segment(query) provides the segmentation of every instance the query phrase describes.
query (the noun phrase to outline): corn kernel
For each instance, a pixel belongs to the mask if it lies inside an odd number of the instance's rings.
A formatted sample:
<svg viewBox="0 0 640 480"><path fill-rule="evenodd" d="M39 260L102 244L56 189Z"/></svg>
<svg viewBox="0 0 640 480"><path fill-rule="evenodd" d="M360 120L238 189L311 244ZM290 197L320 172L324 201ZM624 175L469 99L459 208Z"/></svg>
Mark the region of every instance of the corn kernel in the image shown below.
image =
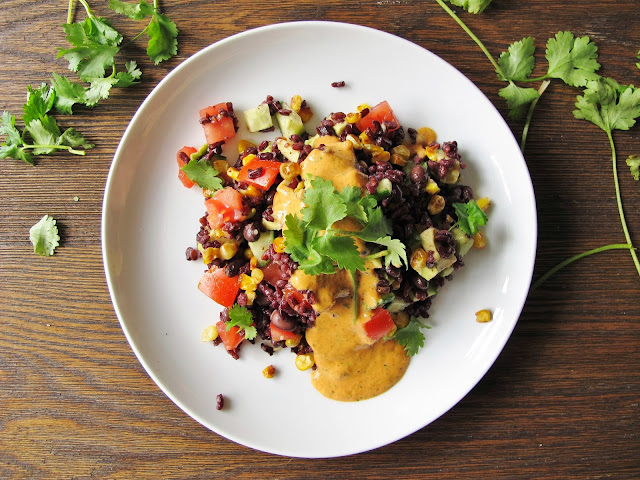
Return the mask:
<svg viewBox="0 0 640 480"><path fill-rule="evenodd" d="M303 190L304 190L305 186L305 182L304 181L300 181L294 191L294 192L298 193Z"/></svg>
<svg viewBox="0 0 640 480"><path fill-rule="evenodd" d="M315 363L314 359L313 354L302 354L296 356L295 363L296 367L301 371L305 371L312 367Z"/></svg>
<svg viewBox="0 0 640 480"><path fill-rule="evenodd" d="M251 277L257 282L255 283L260 283L263 279L264 278L264 274L262 270L258 268L251 270Z"/></svg>
<svg viewBox="0 0 640 480"><path fill-rule="evenodd" d="M290 106L293 111L298 112L299 112L302 106L302 99L300 95L295 95L291 98L290 102Z"/></svg>
<svg viewBox="0 0 640 480"><path fill-rule="evenodd" d="M301 339L301 335L297 335L295 338L287 339L285 340L285 344L286 346L291 348L296 347L300 344Z"/></svg>
<svg viewBox="0 0 640 480"><path fill-rule="evenodd" d="M363 144L364 149L370 153L372 154L384 152L384 149L380 146L373 144L368 143L364 145Z"/></svg>
<svg viewBox="0 0 640 480"><path fill-rule="evenodd" d="M359 137L363 145L372 143L371 142L371 141L366 133L367 132L362 132Z"/></svg>
<svg viewBox="0 0 640 480"><path fill-rule="evenodd" d="M214 238L215 239L226 238L228 237L228 233L221 229L215 229L210 232L210 236Z"/></svg>
<svg viewBox="0 0 640 480"><path fill-rule="evenodd" d="M256 155L252 154L249 154L242 159L242 162L243 166L248 164L251 161L257 158Z"/></svg>
<svg viewBox="0 0 640 480"><path fill-rule="evenodd" d="M274 249L276 253L282 253L285 251L284 238L282 237L277 237L274 241L273 243Z"/></svg>
<svg viewBox="0 0 640 480"><path fill-rule="evenodd" d="M357 107L358 112L361 112L366 109L370 109L371 108L368 104L364 103Z"/></svg>
<svg viewBox="0 0 640 480"><path fill-rule="evenodd" d="M387 151L382 150L384 151L378 152L374 152L372 156L372 161L377 162L388 162L390 159L390 153Z"/></svg>
<svg viewBox="0 0 640 480"><path fill-rule="evenodd" d="M254 291L246 291L245 293L247 297L247 304L248 306L252 306L255 300L256 296L256 292Z"/></svg>
<svg viewBox="0 0 640 480"><path fill-rule="evenodd" d="M491 204L489 197L483 197L479 199L476 202L478 206L483 212L487 210Z"/></svg>
<svg viewBox="0 0 640 480"><path fill-rule="evenodd" d="M358 112L356 113L350 113L346 115L346 121L351 124L357 123L361 118L361 114Z"/></svg>
<svg viewBox="0 0 640 480"><path fill-rule="evenodd" d="M201 339L203 342L207 342L215 340L218 336L218 333L216 325L210 325L204 329L201 335Z"/></svg>
<svg viewBox="0 0 640 480"><path fill-rule="evenodd" d="M280 165L280 174L284 180L290 180L296 177L301 174L301 169L299 164L291 162L285 162Z"/></svg>
<svg viewBox="0 0 640 480"><path fill-rule="evenodd" d="M275 373L275 367L272 365L270 365L263 369L262 374L265 378L273 378L273 377Z"/></svg>
<svg viewBox="0 0 640 480"><path fill-rule="evenodd" d="M255 290L257 286L257 282L250 276L243 273L243 274L240 275L240 287L242 290L249 291L253 291Z"/></svg>
<svg viewBox="0 0 640 480"><path fill-rule="evenodd" d="M422 141L423 145L428 145L435 142L437 138L436 132L432 129L428 127L422 127L417 130L418 135L422 137Z"/></svg>
<svg viewBox="0 0 640 480"><path fill-rule="evenodd" d="M207 265L211 263L215 258L219 256L220 252L220 250L216 248L211 247L207 247L204 251L202 255L203 261L203 263Z"/></svg>
<svg viewBox="0 0 640 480"><path fill-rule="evenodd" d="M440 188L436 182L431 178L429 178L427 184L425 188L425 191L431 195L434 195L440 191Z"/></svg>
<svg viewBox="0 0 640 480"><path fill-rule="evenodd" d="M486 240L484 235L482 231L478 231L474 234L473 241L473 246L478 249L482 249L485 248L486 244Z"/></svg>
<svg viewBox="0 0 640 480"><path fill-rule="evenodd" d="M244 152L247 148L256 146L253 143L247 140L240 140L238 144L238 153L240 153Z"/></svg>
<svg viewBox="0 0 640 480"><path fill-rule="evenodd" d="M393 153L390 157L390 162L395 165L397 165L401 167L405 167L408 163L408 160L401 156L397 154Z"/></svg>
<svg viewBox="0 0 640 480"><path fill-rule="evenodd" d="M310 107L308 106L304 106L297 112L298 114L301 118L303 122L304 123L308 122L313 117L313 113Z"/></svg>
<svg viewBox="0 0 640 480"><path fill-rule="evenodd" d="M250 268L252 269L257 267L258 259L254 256L253 255L250 259Z"/></svg>
<svg viewBox="0 0 640 480"><path fill-rule="evenodd" d="M246 259L250 259L253 257L254 257L253 251L249 248L246 248L244 252L244 256Z"/></svg>
<svg viewBox="0 0 640 480"><path fill-rule="evenodd" d="M492 314L488 309L484 309L477 312L476 313L476 321L479 323L487 323L491 321L492 319Z"/></svg>
<svg viewBox="0 0 640 480"><path fill-rule="evenodd" d="M437 153L437 149L433 147L427 146L425 149L426 156L432 161L437 161L438 158Z"/></svg>
<svg viewBox="0 0 640 480"><path fill-rule="evenodd" d="M228 167L230 168L227 168L226 172L229 177L234 180L237 180L239 174L239 170L236 169L232 167Z"/></svg>
<svg viewBox="0 0 640 480"><path fill-rule="evenodd" d="M222 259L226 260L230 260L237 252L238 248L238 244L234 242L226 242L221 245L220 250L220 255Z"/></svg>
<svg viewBox="0 0 640 480"><path fill-rule="evenodd" d="M204 248L202 244L201 243L197 243L197 248L201 255L204 254Z"/></svg>
<svg viewBox="0 0 640 480"><path fill-rule="evenodd" d="M214 168L219 172L226 172L229 167L229 165L226 160L215 160L213 163Z"/></svg>
<svg viewBox="0 0 640 480"><path fill-rule="evenodd" d="M417 271L419 271L426 266L427 254L423 248L418 248L412 253L410 262L411 266Z"/></svg>
<svg viewBox="0 0 640 480"><path fill-rule="evenodd" d="M257 197L262 195L262 193L259 189L252 185L249 185L244 192L247 196Z"/></svg>
<svg viewBox="0 0 640 480"><path fill-rule="evenodd" d="M392 153L396 154L407 159L410 157L411 153L409 149L406 145L398 145L392 149Z"/></svg>
<svg viewBox="0 0 640 480"><path fill-rule="evenodd" d="M433 195L429 201L427 209L431 215L436 215L442 212L445 206L445 200L442 196L438 195Z"/></svg>

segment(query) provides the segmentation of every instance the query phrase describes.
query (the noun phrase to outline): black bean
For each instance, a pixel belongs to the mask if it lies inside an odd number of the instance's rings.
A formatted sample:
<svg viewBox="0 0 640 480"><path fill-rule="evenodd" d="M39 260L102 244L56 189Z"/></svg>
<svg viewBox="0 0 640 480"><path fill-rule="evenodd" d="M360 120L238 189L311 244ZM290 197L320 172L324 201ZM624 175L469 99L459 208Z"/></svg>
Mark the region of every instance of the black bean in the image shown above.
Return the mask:
<svg viewBox="0 0 640 480"><path fill-rule="evenodd" d="M414 275L412 278L412 282L415 287L421 290L425 290L429 287L429 282L421 276L419 275Z"/></svg>
<svg viewBox="0 0 640 480"><path fill-rule="evenodd" d="M421 165L415 165L411 170L410 175L411 181L416 184L420 184L424 182L426 177L426 174L423 166Z"/></svg>
<svg viewBox="0 0 640 480"><path fill-rule="evenodd" d="M185 252L187 260L192 261L197 260L200 255L200 253L198 250L191 247L188 247Z"/></svg>
<svg viewBox="0 0 640 480"><path fill-rule="evenodd" d="M246 262L242 259L235 259L227 263L225 267L225 272L226 276L230 277L234 277L238 275L240 271L240 267Z"/></svg>
<svg viewBox="0 0 640 480"><path fill-rule="evenodd" d="M243 230L243 235L245 239L249 242L253 242L257 240L260 236L260 231L258 227L255 223L246 224Z"/></svg>
<svg viewBox="0 0 640 480"><path fill-rule="evenodd" d="M292 331L296 325L294 321L286 315L281 314L278 310L274 310L271 314L270 318L272 323L278 328L282 330L288 331Z"/></svg>

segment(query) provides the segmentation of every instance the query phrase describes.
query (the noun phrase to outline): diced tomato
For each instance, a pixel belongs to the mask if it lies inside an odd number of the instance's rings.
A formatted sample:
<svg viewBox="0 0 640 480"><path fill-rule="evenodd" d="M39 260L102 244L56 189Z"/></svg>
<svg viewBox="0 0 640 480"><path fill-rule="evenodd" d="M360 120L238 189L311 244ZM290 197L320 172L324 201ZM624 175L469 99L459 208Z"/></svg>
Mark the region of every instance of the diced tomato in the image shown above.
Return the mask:
<svg viewBox="0 0 640 480"><path fill-rule="evenodd" d="M244 330L240 331L240 329L236 326L231 327L227 332L226 327L226 323L222 320L217 322L216 326L218 334L224 345L226 350L232 350L236 348L245 338L245 334Z"/></svg>
<svg viewBox="0 0 640 480"><path fill-rule="evenodd" d="M191 188L194 184L181 169L184 165L188 163L188 159L186 162L181 154L184 153L188 158L193 153L197 152L197 149L189 146L185 146L177 152L177 162L179 167L178 176L183 185L187 188Z"/></svg>
<svg viewBox="0 0 640 480"><path fill-rule="evenodd" d="M198 287L202 292L222 306L227 307L231 307L234 303L240 287L240 276L228 277L225 272L224 268L217 267L213 267L202 276L199 282Z"/></svg>
<svg viewBox="0 0 640 480"><path fill-rule="evenodd" d="M208 145L216 144L229 139L236 135L233 118L227 103L223 102L200 110L200 119L206 119L201 122ZM220 114L221 109L230 114L228 115Z"/></svg>
<svg viewBox="0 0 640 480"><path fill-rule="evenodd" d="M281 264L273 261L261 268L264 275L264 280L272 286L276 286L276 283L280 280L287 280L288 276L281 268Z"/></svg>
<svg viewBox="0 0 640 480"><path fill-rule="evenodd" d="M213 196L205 201L205 205L208 213L207 220L209 224L212 228L221 228L226 222L236 222L245 220L247 216L243 211L242 194L231 187L226 187L217 191Z"/></svg>
<svg viewBox="0 0 640 480"><path fill-rule="evenodd" d="M243 166L238 176L238 181L246 182L254 186L264 192L268 190L274 183L280 171L281 162L265 160L260 160L255 158ZM256 170L260 170L256 173L250 174L250 172L255 172ZM256 174L255 178L251 177Z"/></svg>
<svg viewBox="0 0 640 480"><path fill-rule="evenodd" d="M370 320L363 324L364 331L370 339L376 341L385 336L395 328L395 324L389 312L383 308L378 308L373 311L373 314Z"/></svg>
<svg viewBox="0 0 640 480"><path fill-rule="evenodd" d="M373 124L374 120L379 122L381 125L385 122L394 122L396 126L395 128L390 128L389 131L395 131L401 126L387 101L383 101L370 109L369 113L356 123L358 129L363 132L368 128L373 128Z"/></svg>
<svg viewBox="0 0 640 480"><path fill-rule="evenodd" d="M273 342L278 341L293 339L299 339L301 336L290 331L283 330L277 327L272 323L270 324L271 338Z"/></svg>

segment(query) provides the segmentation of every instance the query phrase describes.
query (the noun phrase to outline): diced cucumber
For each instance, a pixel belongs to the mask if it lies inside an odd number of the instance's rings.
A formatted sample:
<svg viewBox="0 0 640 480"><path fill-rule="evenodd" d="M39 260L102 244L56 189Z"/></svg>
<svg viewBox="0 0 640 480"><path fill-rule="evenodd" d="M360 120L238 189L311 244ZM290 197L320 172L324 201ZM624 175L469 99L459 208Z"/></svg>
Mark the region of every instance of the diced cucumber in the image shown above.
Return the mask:
<svg viewBox="0 0 640 480"><path fill-rule="evenodd" d="M285 158L291 162L297 163L300 155L300 151L293 149L291 144L283 138L279 138L276 142L278 149L282 154Z"/></svg>
<svg viewBox="0 0 640 480"><path fill-rule="evenodd" d="M257 240L252 242L248 242L249 247L254 255L258 260L258 265L263 266L266 262L261 258L273 242L275 236L273 231L268 231L266 232L262 232Z"/></svg>
<svg viewBox="0 0 640 480"><path fill-rule="evenodd" d="M336 135L336 136L340 137L341 134L348 124L345 119L343 121L335 123L332 127Z"/></svg>
<svg viewBox="0 0 640 480"><path fill-rule="evenodd" d="M305 132L305 128L301 117L286 104L283 101L282 108L290 111L290 115L283 115L279 113L276 113L276 119L282 135L287 139L289 139L291 135L303 135Z"/></svg>
<svg viewBox="0 0 640 480"><path fill-rule="evenodd" d="M453 235L456 246L456 252L459 257L463 257L470 249L473 245L473 238L467 236L459 227L454 227L451 231Z"/></svg>
<svg viewBox="0 0 640 480"><path fill-rule="evenodd" d="M274 125L270 113L268 104L262 104L254 108L244 111L245 121L250 132L256 132L270 128Z"/></svg>
<svg viewBox="0 0 640 480"><path fill-rule="evenodd" d="M393 186L392 182L387 178L383 178L378 184L375 196L379 200L387 197L391 195Z"/></svg>
<svg viewBox="0 0 640 480"><path fill-rule="evenodd" d="M263 218L262 220L262 224L265 228L266 229L270 231L281 230L283 225L279 225L277 222L273 221L269 221Z"/></svg>
<svg viewBox="0 0 640 480"><path fill-rule="evenodd" d="M394 313L402 311L407 307L409 306L409 303L402 299L403 298L395 297L387 307L385 307L387 311L391 312L389 313Z"/></svg>

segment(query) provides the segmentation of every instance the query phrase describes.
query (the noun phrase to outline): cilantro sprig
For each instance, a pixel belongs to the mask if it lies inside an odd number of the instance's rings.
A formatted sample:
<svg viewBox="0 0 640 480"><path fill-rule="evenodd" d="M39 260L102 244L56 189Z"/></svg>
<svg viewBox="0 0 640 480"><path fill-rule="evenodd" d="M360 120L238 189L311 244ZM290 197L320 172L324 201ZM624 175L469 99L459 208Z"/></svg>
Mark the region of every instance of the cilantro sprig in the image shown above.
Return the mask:
<svg viewBox="0 0 640 480"><path fill-rule="evenodd" d="M34 252L42 256L50 256L54 254L55 248L59 246L60 238L58 234L58 230L55 219L48 215L44 215L37 223L30 228L30 240L34 247Z"/></svg>
<svg viewBox="0 0 640 480"><path fill-rule="evenodd" d="M420 328L425 328L429 329L430 327L417 318L412 316L408 324L404 328L396 330L393 337L400 345L404 346L407 355L411 357L418 353L419 349L424 347L425 337Z"/></svg>
<svg viewBox="0 0 640 480"><path fill-rule="evenodd" d="M220 190L223 186L221 178L218 176L219 172L205 159L191 158L189 162L180 169L182 170L190 180L202 188L214 191Z"/></svg>
<svg viewBox="0 0 640 480"><path fill-rule="evenodd" d="M471 199L468 203L454 203L453 206L458 218L457 224L462 231L468 235L472 236L476 234L479 226L483 226L486 225L488 219L486 215L478 205L475 200Z"/></svg>
<svg viewBox="0 0 640 480"><path fill-rule="evenodd" d="M239 331L244 331L246 339L251 340L256 338L257 332L256 328L253 325L253 318L251 312L245 307L235 304L229 309L229 319L226 323L226 331L229 331L233 327L238 327Z"/></svg>

